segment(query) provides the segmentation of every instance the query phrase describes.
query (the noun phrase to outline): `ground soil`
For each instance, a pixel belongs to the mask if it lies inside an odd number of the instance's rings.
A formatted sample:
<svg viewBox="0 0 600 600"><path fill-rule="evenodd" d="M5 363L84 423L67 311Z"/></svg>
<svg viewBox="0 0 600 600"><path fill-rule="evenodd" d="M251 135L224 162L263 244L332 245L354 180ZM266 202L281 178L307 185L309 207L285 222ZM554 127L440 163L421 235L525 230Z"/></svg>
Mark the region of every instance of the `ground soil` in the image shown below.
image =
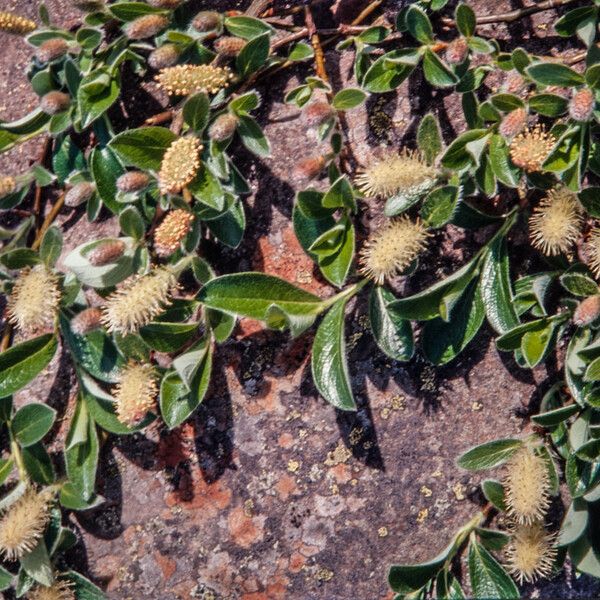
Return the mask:
<svg viewBox="0 0 600 600"><path fill-rule="evenodd" d="M190 421L172 432L156 427L139 436L109 440L104 446L98 486L106 501L100 509L66 517L83 541L70 558L114 599L329 600L390 600L385 576L391 563L420 561L432 557L483 504L476 487L482 477L458 470L454 459L471 445L527 431L527 416L538 407L541 395L555 379L558 365L551 363L531 372L520 369L509 356L499 353L485 330L458 360L441 370L430 367L418 355L408 364L393 363L378 352L368 332L365 301L361 296L350 308L347 335L353 384L360 409L356 414L337 412L319 397L311 381L309 365L312 332L292 341L287 335L265 331L255 322L242 320L232 339L217 350L214 378L207 399ZM243 245L235 251L209 246L205 252L220 273L255 269L271 273L325 296L333 294L297 243L290 222L294 194L300 185L289 177L298 160L316 153L317 140L295 108L283 104L283 95L313 71L309 63L258 85L264 101L258 116L273 147L272 157L261 162L239 148L240 167L253 186L247 201L248 227ZM411 144L419 118L430 109L439 116L447 139L462 128L459 104L446 93L427 91L418 74L394 93L370 99L366 107L347 113L347 134L357 164L364 164L381 146ZM0 119L20 117L37 104L25 77L31 51L21 39L0 34ZM522 45L537 53L574 51L550 30L551 12L512 25L482 28L480 34L499 36L507 50ZM419 288L434 270L436 276L454 271L481 240L451 228L438 234L430 254L406 291ZM66 423L76 390L68 357L62 353L18 401L47 401L61 411ZM569 568L551 581L522 589L524 597L588 598L600 596L600 586L586 577L576 579ZM118 232L113 218L89 225L82 211L64 210L59 219L65 226L65 252L83 241ZM0 157L1 171L22 171L38 158L41 144L38 138ZM327 52L327 69L336 88L351 80L353 54ZM149 82L133 101L132 122L166 103ZM66 0L47 0L51 16L63 26L75 26L79 17ZM36 3L19 0L0 0L0 8L35 17ZM517 7L520 3L479 1L471 3L481 15ZM365 206L359 234L364 237L380 207ZM221 2L221 8L243 8L244 2ZM337 3L351 13L362 3ZM389 1L386 10L391 18L399 3ZM53 434L58 448L64 428ZM325 5L320 18L330 19Z"/></svg>

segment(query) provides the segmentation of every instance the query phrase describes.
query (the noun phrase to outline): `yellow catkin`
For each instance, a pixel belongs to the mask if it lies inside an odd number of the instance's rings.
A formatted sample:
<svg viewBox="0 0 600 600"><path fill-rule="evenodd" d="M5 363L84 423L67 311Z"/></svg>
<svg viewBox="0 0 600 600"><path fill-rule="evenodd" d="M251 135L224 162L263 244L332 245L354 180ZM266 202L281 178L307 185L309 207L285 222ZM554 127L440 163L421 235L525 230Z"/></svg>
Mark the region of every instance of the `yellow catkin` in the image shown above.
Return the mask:
<svg viewBox="0 0 600 600"><path fill-rule="evenodd" d="M38 541L42 536L49 518L49 507L53 494L47 490L39 492L30 487L18 500L7 509L0 522L0 552L7 560L15 560L20 558L35 547Z"/></svg>
<svg viewBox="0 0 600 600"><path fill-rule="evenodd" d="M590 233L589 237L586 244L586 249L588 257L587 260L588 265L592 271L596 278L600 278L600 227L594 227Z"/></svg>
<svg viewBox="0 0 600 600"><path fill-rule="evenodd" d="M407 216L391 222L382 229L374 234L365 245L360 254L359 260L361 273L378 284L382 284L385 279L403 272L426 246L426 240L429 235L421 221L411 221Z"/></svg>
<svg viewBox="0 0 600 600"><path fill-rule="evenodd" d="M57 579L52 585L48 587L40 585L35 586L27 595L27 600L76 600L76 596L71 582L61 579Z"/></svg>
<svg viewBox="0 0 600 600"><path fill-rule="evenodd" d="M545 459L532 448L524 446L515 453L507 463L504 483L507 513L517 524L529 524L543 519L550 503L550 485L547 465Z"/></svg>
<svg viewBox="0 0 600 600"><path fill-rule="evenodd" d="M17 184L15 178L9 175L1 176L0 174L0 198L3 198L15 192L17 187Z"/></svg>
<svg viewBox="0 0 600 600"><path fill-rule="evenodd" d="M193 181L200 167L200 153L203 147L199 140L192 136L186 136L178 139L171 143L163 158L159 174L159 188L162 194L175 194L181 192L183 188Z"/></svg>
<svg viewBox="0 0 600 600"><path fill-rule="evenodd" d="M126 281L123 286L109 297L104 308L102 321L109 331L113 331L125 334L137 332L139 328L147 324L154 318L163 312L165 307L171 303L170 292L176 285L176 278L172 272L165 268L158 268L143 276L135 276Z"/></svg>
<svg viewBox="0 0 600 600"><path fill-rule="evenodd" d="M548 577L552 572L553 567L557 552L554 543L554 536L546 531L542 522L536 522L531 524L518 525L511 534L511 538L506 553L509 572L521 583L534 581L540 578Z"/></svg>
<svg viewBox="0 0 600 600"><path fill-rule="evenodd" d="M148 412L154 408L158 391L155 372L151 364L131 362L120 372L117 385L113 394L118 420L129 426L133 426L143 419Z"/></svg>
<svg viewBox="0 0 600 600"><path fill-rule="evenodd" d="M154 248L156 253L162 257L167 257L174 253L179 247L181 242L189 232L194 219L194 215L182 209L179 209L168 212L160 225L156 229L154 233Z"/></svg>
<svg viewBox="0 0 600 600"><path fill-rule="evenodd" d="M210 65L175 65L161 70L155 78L159 86L169 94L174 95L184 96L204 91L204 92L215 93L228 86L232 75L228 68Z"/></svg>
<svg viewBox="0 0 600 600"><path fill-rule="evenodd" d="M564 187L559 187L551 190L535 209L529 221L530 237L532 244L546 255L552 256L568 252L580 234L583 221L580 205L576 194Z"/></svg>
<svg viewBox="0 0 600 600"><path fill-rule="evenodd" d="M28 19L12 13L4 11L0 11L0 31L17 35L23 35L34 31L37 27L36 23Z"/></svg>
<svg viewBox="0 0 600 600"><path fill-rule="evenodd" d="M542 170L543 163L554 146L557 140L540 125L537 125L531 129L529 128L515 137L510 144L510 155L513 163L527 172L538 172Z"/></svg>
<svg viewBox="0 0 600 600"><path fill-rule="evenodd" d="M7 304L9 319L20 331L29 332L52 326L57 313L61 295L58 283L58 277L43 265L37 265L33 267L28 267L21 271L15 282Z"/></svg>
<svg viewBox="0 0 600 600"><path fill-rule="evenodd" d="M404 150L399 154L390 154L362 169L356 177L355 182L359 190L369 198L381 196L388 197L400 194L408 196L420 195L428 191L434 186L436 179L436 172L435 168L427 164L419 153Z"/></svg>

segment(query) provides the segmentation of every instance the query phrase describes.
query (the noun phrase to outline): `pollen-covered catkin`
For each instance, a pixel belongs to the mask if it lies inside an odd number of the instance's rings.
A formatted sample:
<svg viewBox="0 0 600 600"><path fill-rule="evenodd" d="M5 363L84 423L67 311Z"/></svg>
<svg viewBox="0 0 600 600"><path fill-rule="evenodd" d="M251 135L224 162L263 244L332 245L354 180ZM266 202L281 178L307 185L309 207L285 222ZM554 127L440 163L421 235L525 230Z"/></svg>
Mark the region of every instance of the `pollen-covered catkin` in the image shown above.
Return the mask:
<svg viewBox="0 0 600 600"><path fill-rule="evenodd" d="M518 524L530 524L543 519L550 504L550 484L546 460L533 448L524 445L511 458L507 463L504 484L508 515Z"/></svg>
<svg viewBox="0 0 600 600"><path fill-rule="evenodd" d="M366 243L359 256L360 272L366 277L381 285L388 278L403 272L426 246L426 242L429 234L421 221L413 221L406 217L394 220L372 235Z"/></svg>
<svg viewBox="0 0 600 600"><path fill-rule="evenodd" d="M45 528L50 517L50 504L54 494L48 490L38 492L33 488L29 488L14 504L10 505L0 521L0 553L8 560L18 560L25 554L33 550L44 533Z"/></svg>
<svg viewBox="0 0 600 600"><path fill-rule="evenodd" d="M24 35L33 31L37 28L36 23L24 17L5 11L0 11L0 31L7 33L18 35Z"/></svg>

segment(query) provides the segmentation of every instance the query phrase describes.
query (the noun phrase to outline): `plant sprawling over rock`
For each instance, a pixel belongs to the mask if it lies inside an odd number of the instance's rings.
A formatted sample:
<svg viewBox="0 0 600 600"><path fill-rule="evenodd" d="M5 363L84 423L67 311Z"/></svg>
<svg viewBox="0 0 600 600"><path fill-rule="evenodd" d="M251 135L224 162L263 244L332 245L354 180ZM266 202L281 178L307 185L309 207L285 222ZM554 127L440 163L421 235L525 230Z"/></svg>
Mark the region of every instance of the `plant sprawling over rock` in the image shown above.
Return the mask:
<svg viewBox="0 0 600 600"><path fill-rule="evenodd" d="M567 555L578 570L600 578L600 544L595 533L600 492L600 448L597 423L600 415L600 227L600 168L598 2L557 1L482 19L462 1L452 11L445 0L404 3L392 26L382 18L363 26L382 2L370 2L353 24L319 30L308 2L279 16L305 18L301 28L270 15L267 1L257 13L191 11L184 0L74 2L83 12L83 23L73 32L53 26L42 4L40 24L0 11L0 31L22 36L35 49L28 76L40 105L14 122L0 122L0 152L43 133L47 140L41 162L25 173L0 174L0 209L13 227L0 229L0 276L6 307L0 350L0 420L9 442L0 464L0 482L8 490L0 502L0 587L30 598L101 598L103 593L83 576L65 568L59 556L77 540L62 523L60 512L86 510L103 503L94 486L101 445L108 435L130 435L159 419L173 429L187 420L207 395L214 352L233 334L237 318L245 316L297 337L316 324L311 361L313 382L321 396L339 411L357 410L345 341L346 308L358 294L368 296L369 327L378 349L393 361L410 361L417 350L434 366L449 363L466 350L487 321L496 335L495 344L522 368L534 368L558 351L563 369L522 438L489 441L466 452L457 463L467 470L501 469L501 476L482 483L486 504L435 558L424 564L391 566L388 580L397 598L464 597L454 560L466 553L471 590L478 597L517 598L518 584L553 574ZM270 155L270 145L252 114L261 105L261 80L295 63L313 61L315 70L283 98L299 110L325 150L303 158L290 175L306 187L296 195L291 219L297 240L334 293L322 298L283 279L259 272L222 273L222 266L205 260L205 243L237 249L245 233L249 184L236 165L240 144L260 159ZM419 119L414 142L355 160L347 142L346 114L372 96L395 91L408 77L422 77L426 85L456 95L463 110L463 131L446 141L432 112ZM69 421L62 461L53 461L43 441L56 422L56 411L42 402L13 403L13 397L45 369L61 346L72 360L79 391ZM581 51L565 59L540 56L476 34L479 26L561 6L555 32L581 46ZM398 291L435 247L440 230L449 226L476 234L479 247L455 272L409 296ZM86 241L61 258L64 234L54 222L61 210L84 212L91 223L104 214L118 219L121 235ZM160 114L124 118L116 109L124 98L126 77L138 85L154 80L169 104ZM322 48L335 39L337 52L354 52L354 87L333 89ZM561 527L549 516L559 493L562 472L571 500ZM514 240L525 230L530 235L525 264L514 259ZM53 188L58 195L46 214L42 201ZM360 216L367 208L373 216L368 233ZM494 77L503 83L490 91L485 80ZM495 514L501 514L500 528L488 527Z"/></svg>

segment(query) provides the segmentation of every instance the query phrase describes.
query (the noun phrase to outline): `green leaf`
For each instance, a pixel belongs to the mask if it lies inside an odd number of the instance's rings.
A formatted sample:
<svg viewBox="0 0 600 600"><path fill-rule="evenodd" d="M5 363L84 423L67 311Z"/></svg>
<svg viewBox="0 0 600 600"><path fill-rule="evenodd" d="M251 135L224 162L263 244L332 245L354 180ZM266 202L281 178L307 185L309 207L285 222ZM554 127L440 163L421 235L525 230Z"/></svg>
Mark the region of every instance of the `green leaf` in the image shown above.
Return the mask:
<svg viewBox="0 0 600 600"><path fill-rule="evenodd" d="M481 483L482 490L485 497L494 507L501 511L507 511L507 506L505 500L504 488L501 483L495 480L487 479Z"/></svg>
<svg viewBox="0 0 600 600"><path fill-rule="evenodd" d="M433 42L433 30L429 19L424 11L413 3L408 9L405 16L406 27L413 37L421 43L426 44Z"/></svg>
<svg viewBox="0 0 600 600"><path fill-rule="evenodd" d="M392 311L402 318L410 320L427 320L437 318L440 314L440 307L445 296L453 289L465 289L478 272L479 258L475 257L453 274L442 280L437 282L425 290L412 296L396 300L388 305L388 309Z"/></svg>
<svg viewBox="0 0 600 600"><path fill-rule="evenodd" d="M127 130L119 134L112 139L109 146L117 155L125 165L132 166L142 169L151 169L159 171L164 154L172 142L178 137L168 129L163 127L144 127L136 129Z"/></svg>
<svg viewBox="0 0 600 600"><path fill-rule="evenodd" d="M546 327L525 332L521 340L520 350L528 366L532 368L538 365L545 357L553 340L556 327L556 322L550 322Z"/></svg>
<svg viewBox="0 0 600 600"><path fill-rule="evenodd" d="M102 148L96 147L91 152L89 159L91 173L95 183L97 192L103 202L113 214L118 214L122 206L114 199L117 192L116 181L125 171L113 151L107 147Z"/></svg>
<svg viewBox="0 0 600 600"><path fill-rule="evenodd" d="M356 204L352 187L346 175L337 178L329 189L321 199L321 206L328 209L341 208L348 208L352 210L356 208Z"/></svg>
<svg viewBox="0 0 600 600"><path fill-rule="evenodd" d="M45 334L14 346L0 354L0 399L9 396L26 386L31 381L47 366L55 354L57 346L57 338L51 334Z"/></svg>
<svg viewBox="0 0 600 600"><path fill-rule="evenodd" d="M250 272L220 276L210 281L199 292L197 299L209 307L234 316L243 316L263 321L269 321L270 313L274 308L279 309L285 318L277 324L277 328L282 328L287 324L294 335L298 335L312 324L317 315L326 307L318 297L276 277L260 273Z"/></svg>
<svg viewBox="0 0 600 600"><path fill-rule="evenodd" d="M105 238L82 244L69 253L64 261L65 266L73 272L81 283L97 288L103 288L115 286L132 274L134 269L135 241L131 238ZM118 239L125 244L125 250L123 255L113 263L99 266L92 265L86 258L87 254L99 244Z"/></svg>
<svg viewBox="0 0 600 600"><path fill-rule="evenodd" d="M260 106L260 97L257 92L251 91L240 95L230 101L229 106L230 111L237 115L244 115Z"/></svg>
<svg viewBox="0 0 600 600"><path fill-rule="evenodd" d="M65 462L67 474L71 483L79 490L82 497L87 503L94 495L96 475L99 453L99 444L95 422L89 418L87 404L80 399L77 404L76 411L71 428L67 437L67 448L65 452ZM79 434L86 437L80 443L76 443L77 425L84 431Z"/></svg>
<svg viewBox="0 0 600 600"><path fill-rule="evenodd" d="M425 77L428 82L435 87L444 88L452 86L458 83L458 78L449 67L444 64L436 54L429 49L426 49L423 58L423 68Z"/></svg>
<svg viewBox="0 0 600 600"><path fill-rule="evenodd" d="M32 403L24 406L17 411L12 420L11 427L13 433L22 447L27 447L41 440L49 432L53 425L56 417L56 411L47 405L39 403Z"/></svg>
<svg viewBox="0 0 600 600"><path fill-rule="evenodd" d="M137 241L141 240L143 238L145 231L145 223L140 213L136 207L132 206L128 206L122 210L119 216L119 225L123 233Z"/></svg>
<svg viewBox="0 0 600 600"><path fill-rule="evenodd" d="M50 120L50 116L43 112L40 108L37 108L22 118L9 123L0 122L0 131L4 131L11 134L24 135L34 134L43 130Z"/></svg>
<svg viewBox="0 0 600 600"><path fill-rule="evenodd" d="M509 600L513 600L520 597L519 590L511 578L503 568L483 546L473 539L472 539L469 546L469 552L468 561L470 578L474 594L478 598Z"/></svg>
<svg viewBox="0 0 600 600"><path fill-rule="evenodd" d="M212 365L212 353L210 344L206 344L202 357L195 369L195 373L189 384L175 371L170 372L162 379L160 393L160 404L161 414L168 427L172 429L185 421L193 412L205 397L210 380Z"/></svg>
<svg viewBox="0 0 600 600"><path fill-rule="evenodd" d="M319 267L323 275L329 282L337 287L342 287L348 277L354 256L355 246L355 229L351 220L346 216L339 220L342 227L342 232L338 247L333 253L325 256L318 256L318 261Z"/></svg>
<svg viewBox="0 0 600 600"><path fill-rule="evenodd" d="M84 77L78 89L77 101L81 118L81 124L82 128L87 128L97 119L101 116L115 103L119 96L121 89L119 75L111 76L110 68L97 69ZM105 75L108 76L108 81L100 90L97 86L98 78Z"/></svg>
<svg viewBox="0 0 600 600"><path fill-rule="evenodd" d="M420 212L421 216L427 225L433 228L437 228L441 227L450 221L454 213L460 197L459 192L459 187L448 185L437 188L430 192L423 202Z"/></svg>
<svg viewBox="0 0 600 600"><path fill-rule="evenodd" d="M266 32L251 39L242 49L236 59L236 67L239 74L243 77L247 77L264 65L268 58L270 46L270 33Z"/></svg>
<svg viewBox="0 0 600 600"><path fill-rule="evenodd" d="M547 93L542 93L530 97L528 101L528 105L531 110L545 116L556 118L560 116L566 112L568 108L568 100L559 95Z"/></svg>
<svg viewBox="0 0 600 600"><path fill-rule="evenodd" d="M526 333L535 331L540 332L545 330L549 323L549 318L542 318L536 320L521 324L503 334L496 339L496 345L500 351L512 351L520 348L522 339Z"/></svg>
<svg viewBox="0 0 600 600"><path fill-rule="evenodd" d="M13 575L3 567L0 567L0 591L4 591L10 588L13 582Z"/></svg>
<svg viewBox="0 0 600 600"><path fill-rule="evenodd" d="M575 542L569 546L569 554L572 562L578 571L589 574L596 578L600 578L600 554L595 548L595 540L588 534L582 536Z"/></svg>
<svg viewBox="0 0 600 600"><path fill-rule="evenodd" d="M433 164L436 158L443 148L443 144L440 130L438 120L432 113L428 113L420 121L417 133L417 142L419 150L422 152L428 164Z"/></svg>
<svg viewBox="0 0 600 600"><path fill-rule="evenodd" d="M567 66L559 63L542 62L530 65L526 70L527 74L538 83L547 86L569 87L581 85L585 82L583 76Z"/></svg>
<svg viewBox="0 0 600 600"><path fill-rule="evenodd" d="M415 67L415 64L411 64L392 59L404 59L407 55L407 51L395 50L381 56L370 66L365 74L363 82L363 88L369 92L374 93L385 93L397 88L411 74ZM414 53L411 51L408 57Z"/></svg>
<svg viewBox="0 0 600 600"><path fill-rule="evenodd" d="M456 26L461 34L465 37L470 37L474 35L476 27L476 17L474 12L471 7L461 2L457 7L455 13Z"/></svg>
<svg viewBox="0 0 600 600"><path fill-rule="evenodd" d="M593 217L600 218L600 187L588 187L579 191L578 197L585 210Z"/></svg>
<svg viewBox="0 0 600 600"><path fill-rule="evenodd" d="M474 530L477 535L482 545L488 550L497 551L501 550L510 540L510 536L506 533L501 531L478 527Z"/></svg>
<svg viewBox="0 0 600 600"><path fill-rule="evenodd" d="M583 273L572 271L560 276L559 280L565 289L575 295L581 297L586 297L595 295L599 293L598 285L594 280Z"/></svg>
<svg viewBox="0 0 600 600"><path fill-rule="evenodd" d="M237 131L245 147L251 152L262 158L270 156L270 145L262 130L256 121L251 117L247 115L240 115Z"/></svg>
<svg viewBox="0 0 600 600"><path fill-rule="evenodd" d="M44 586L51 586L54 581L53 568L43 538L41 538L35 547L31 551L24 554L20 559L20 563L25 572L34 580Z"/></svg>
<svg viewBox="0 0 600 600"><path fill-rule="evenodd" d="M371 330L378 346L386 355L395 360L402 361L407 361L411 359L414 353L413 331L410 322L400 318L394 313L388 310L387 305L396 299L392 293L380 286L374 286L371 291L369 301L369 317Z"/></svg>
<svg viewBox="0 0 600 600"><path fill-rule="evenodd" d="M237 248L241 242L245 230L246 220L242 201L237 200L221 217L207 221L206 225L210 231L218 240L232 248Z"/></svg>
<svg viewBox="0 0 600 600"><path fill-rule="evenodd" d="M207 124L210 113L210 103L206 94L202 92L188 97L184 104L182 112L184 121L195 133L200 134L203 132Z"/></svg>
<svg viewBox="0 0 600 600"><path fill-rule="evenodd" d="M434 558L429 561L423 563L411 565L391 565L388 576L388 582L393 591L405 594L419 590L426 585L428 581L434 577L444 564L456 551L456 543L454 539L452 542Z"/></svg>
<svg viewBox="0 0 600 600"><path fill-rule="evenodd" d="M509 265L505 238L501 237L492 244L483 261L480 284L481 294L487 318L490 324L497 333L503 334L519 325L519 320L514 308L512 294L510 286Z"/></svg>
<svg viewBox="0 0 600 600"><path fill-rule="evenodd" d="M81 574L74 571L68 571L63 574L72 584L72 588L76 596L77 600L106 600L106 595L95 585Z"/></svg>
<svg viewBox="0 0 600 600"><path fill-rule="evenodd" d="M111 13L118 19L125 21L132 21L137 18L149 14L157 14L164 11L149 5L143 2L120 2L109 5L109 7Z"/></svg>
<svg viewBox="0 0 600 600"><path fill-rule="evenodd" d="M517 187L520 180L520 174L519 170L509 159L509 149L507 143L501 135L497 134L493 134L490 141L489 154L490 165L495 176L500 182L509 187Z"/></svg>
<svg viewBox="0 0 600 600"><path fill-rule="evenodd" d="M48 267L52 268L55 264L62 251L63 239L61 230L57 226L53 225L45 231L40 247L40 257Z"/></svg>
<svg viewBox="0 0 600 600"><path fill-rule="evenodd" d="M356 88L345 88L338 92L333 99L332 104L335 109L341 111L349 110L358 106L366 100L367 95L363 90Z"/></svg>
<svg viewBox="0 0 600 600"><path fill-rule="evenodd" d="M14 462L12 458L10 459L0 459L0 485L4 484L4 483L8 477L12 472L14 467ZM0 585L0 591L2 589ZM1 574L0 577L1 580Z"/></svg>
<svg viewBox="0 0 600 600"><path fill-rule="evenodd" d="M522 445L521 440L507 439L501 439L475 446L459 457L457 463L459 467L469 470L479 470L488 469L499 466L508 460Z"/></svg>
<svg viewBox="0 0 600 600"><path fill-rule="evenodd" d="M564 516L560 531L556 542L558 546L567 546L578 540L585 532L588 522L588 503L581 498L574 498L569 507L565 516Z"/></svg>
<svg viewBox="0 0 600 600"><path fill-rule="evenodd" d="M139 333L142 338L151 348L160 352L170 353L176 351L189 341L198 330L198 323L192 323L153 322L141 328Z"/></svg>
<svg viewBox="0 0 600 600"><path fill-rule="evenodd" d="M580 411L581 407L575 403L570 405L564 406L556 409L547 411L531 417L533 422L543 427L553 427L565 421Z"/></svg>
<svg viewBox="0 0 600 600"><path fill-rule="evenodd" d="M264 33L272 33L274 29L262 20L247 16L234 16L225 18L224 24L230 34L239 37L249 40L258 36Z"/></svg>
<svg viewBox="0 0 600 600"><path fill-rule="evenodd" d="M188 186L190 191L194 197L207 206L219 212L225 208L225 197L223 188L219 180L206 165L202 165L194 181Z"/></svg>
<svg viewBox="0 0 600 600"><path fill-rule="evenodd" d="M53 465L49 455L44 447L40 442L22 449L22 456L24 465L27 472L33 481L42 485L51 485L55 480L55 473Z"/></svg>
<svg viewBox="0 0 600 600"><path fill-rule="evenodd" d="M311 45L304 42L298 42L292 49L287 59L294 62L301 61L311 59L314 55L314 51Z"/></svg>
<svg viewBox="0 0 600 600"><path fill-rule="evenodd" d="M487 129L473 129L467 131L454 140L442 157L441 162L444 167L454 170L460 170L470 166L474 160L474 156L469 145L474 143L477 145L486 144L489 137L490 133Z"/></svg>
<svg viewBox="0 0 600 600"><path fill-rule="evenodd" d="M317 330L313 344L311 363L311 368L314 382L319 392L330 404L341 410L356 410L356 405L353 397L346 358L345 336L344 331L345 309L348 298L344 297L338 300L326 314Z"/></svg>
<svg viewBox="0 0 600 600"><path fill-rule="evenodd" d="M485 312L478 285L476 281L472 281L464 293L460 292L460 297L452 311L449 323L440 318L429 321L424 328L422 336L422 348L427 359L435 365L445 364L453 359L468 345L482 325L485 317Z"/></svg>

